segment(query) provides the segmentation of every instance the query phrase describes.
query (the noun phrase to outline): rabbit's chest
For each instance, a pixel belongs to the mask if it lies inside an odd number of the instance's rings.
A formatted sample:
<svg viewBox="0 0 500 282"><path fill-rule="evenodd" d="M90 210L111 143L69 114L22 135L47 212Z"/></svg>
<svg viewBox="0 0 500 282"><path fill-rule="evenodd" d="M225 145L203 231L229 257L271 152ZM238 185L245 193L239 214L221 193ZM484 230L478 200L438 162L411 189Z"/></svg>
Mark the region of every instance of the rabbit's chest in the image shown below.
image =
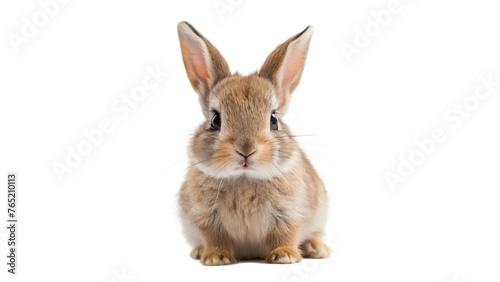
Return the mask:
<svg viewBox="0 0 500 282"><path fill-rule="evenodd" d="M234 241L251 242L263 241L272 227L275 221L275 206L272 200L249 189L250 190L237 193L233 193L225 195L224 204L219 208L222 224Z"/></svg>
<svg viewBox="0 0 500 282"><path fill-rule="evenodd" d="M224 200L224 206L219 208L219 212L221 223L228 234L232 239L235 255L242 258L263 258L271 251L267 239L269 232L273 227L275 222L274 214L275 214L272 201L262 198L257 195L250 195L246 198L236 197L227 197Z"/></svg>

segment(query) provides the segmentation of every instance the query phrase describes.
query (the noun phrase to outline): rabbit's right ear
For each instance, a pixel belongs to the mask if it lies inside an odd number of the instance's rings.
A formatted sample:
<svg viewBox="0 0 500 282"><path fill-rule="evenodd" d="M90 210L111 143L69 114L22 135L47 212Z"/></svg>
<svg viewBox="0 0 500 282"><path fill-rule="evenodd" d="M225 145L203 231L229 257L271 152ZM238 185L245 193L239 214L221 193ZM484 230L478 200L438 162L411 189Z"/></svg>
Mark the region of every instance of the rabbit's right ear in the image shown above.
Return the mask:
<svg viewBox="0 0 500 282"><path fill-rule="evenodd" d="M188 77L194 90L200 95L202 106L206 107L206 104L208 95L217 82L231 75L230 70L226 61L215 47L206 39L192 26L186 22L180 22L178 25L178 32L183 60Z"/></svg>
<svg viewBox="0 0 500 282"><path fill-rule="evenodd" d="M288 107L291 95L298 85L299 84L304 67L313 30L313 26L309 26L304 30L291 38L277 47L267 58L260 70L259 75L268 79L274 84L280 109L283 114Z"/></svg>

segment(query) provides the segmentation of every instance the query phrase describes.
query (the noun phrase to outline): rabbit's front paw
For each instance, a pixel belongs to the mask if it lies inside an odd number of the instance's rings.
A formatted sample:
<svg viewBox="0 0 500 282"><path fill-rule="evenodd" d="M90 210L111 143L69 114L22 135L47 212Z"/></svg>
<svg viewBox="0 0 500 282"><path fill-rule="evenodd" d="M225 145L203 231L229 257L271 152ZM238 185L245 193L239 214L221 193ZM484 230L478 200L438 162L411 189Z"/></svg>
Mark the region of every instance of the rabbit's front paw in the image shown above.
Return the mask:
<svg viewBox="0 0 500 282"><path fill-rule="evenodd" d="M266 259L267 263L279 263L288 264L295 263L301 261L302 257L297 247L287 246L281 246L271 251L268 255Z"/></svg>
<svg viewBox="0 0 500 282"><path fill-rule="evenodd" d="M203 253L203 246L199 245L201 246L198 246L194 248L193 249L190 254L191 257L196 260L200 259Z"/></svg>
<svg viewBox="0 0 500 282"><path fill-rule="evenodd" d="M304 257L311 258L325 258L329 257L331 251L329 247L321 240L316 238L314 238L304 242L301 246L302 252L303 250Z"/></svg>
<svg viewBox="0 0 500 282"><path fill-rule="evenodd" d="M237 262L237 261L232 254L228 251L224 251L216 250L217 251L212 251L202 255L201 262L204 265L210 266L223 265L233 264Z"/></svg>

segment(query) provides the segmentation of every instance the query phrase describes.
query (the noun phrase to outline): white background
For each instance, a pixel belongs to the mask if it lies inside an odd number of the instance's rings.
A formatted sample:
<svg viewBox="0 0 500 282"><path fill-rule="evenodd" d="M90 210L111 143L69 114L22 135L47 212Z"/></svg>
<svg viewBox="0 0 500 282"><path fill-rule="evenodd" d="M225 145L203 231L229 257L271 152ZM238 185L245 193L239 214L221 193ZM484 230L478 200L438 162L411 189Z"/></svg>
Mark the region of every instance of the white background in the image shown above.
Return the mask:
<svg viewBox="0 0 500 282"><path fill-rule="evenodd" d="M363 29L374 19L371 13L386 9L390 0L364 1L230 1L235 7L219 16L212 1L71 1L63 5L36 34L16 49L8 39L14 33L21 36L25 16L29 21L42 9L37 1L2 1L0 5L0 173L4 188L8 171L18 172L19 182L18 276L9 275L5 264L7 229L0 228L1 275L9 281L207 281L499 281L500 249L500 86L477 106L456 130L441 115L474 94L481 75L500 82L499 6L493 1L400 1L400 11L348 62L341 49L342 42L353 45L357 27ZM228 61L231 69L246 74L258 69L268 54L279 44L310 24L316 27L302 81L294 96L288 122L295 134L312 134L298 139L323 178L330 196L330 215L325 238L334 251L328 260L306 260L297 265L270 265L252 262L223 267L205 267L189 257L190 248L184 242L176 212L176 198L187 164L185 148L191 133L203 119L196 97L189 84L182 62L175 25L186 19L215 44ZM103 118L111 118L115 127L60 183L52 167L53 162L65 163L66 146L74 147L85 138L82 131L96 129ZM414 141L430 138L434 129L442 128L447 137L404 181L391 190L383 174L389 171L397 173L400 156L406 159L418 148ZM123 93L127 96L147 75L146 67L158 66L170 75L123 120L110 106ZM2 223L6 217L6 189L2 189L0 205Z"/></svg>

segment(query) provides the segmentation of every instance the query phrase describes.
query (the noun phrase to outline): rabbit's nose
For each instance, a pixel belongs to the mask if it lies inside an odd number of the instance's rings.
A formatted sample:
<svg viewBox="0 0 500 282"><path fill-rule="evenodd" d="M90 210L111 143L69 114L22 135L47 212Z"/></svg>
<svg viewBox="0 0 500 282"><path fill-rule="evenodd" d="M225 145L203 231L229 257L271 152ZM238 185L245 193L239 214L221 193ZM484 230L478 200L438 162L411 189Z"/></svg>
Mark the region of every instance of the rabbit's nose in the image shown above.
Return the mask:
<svg viewBox="0 0 500 282"><path fill-rule="evenodd" d="M246 155L236 150L236 152L244 158L244 162L243 167L246 168L249 166L249 162L248 158L255 153L255 151L251 152L253 153L247 154Z"/></svg>
<svg viewBox="0 0 500 282"><path fill-rule="evenodd" d="M248 158L256 152L257 151L250 152L252 153L246 154L246 155L236 150L236 152L246 160L248 159L246 158Z"/></svg>

